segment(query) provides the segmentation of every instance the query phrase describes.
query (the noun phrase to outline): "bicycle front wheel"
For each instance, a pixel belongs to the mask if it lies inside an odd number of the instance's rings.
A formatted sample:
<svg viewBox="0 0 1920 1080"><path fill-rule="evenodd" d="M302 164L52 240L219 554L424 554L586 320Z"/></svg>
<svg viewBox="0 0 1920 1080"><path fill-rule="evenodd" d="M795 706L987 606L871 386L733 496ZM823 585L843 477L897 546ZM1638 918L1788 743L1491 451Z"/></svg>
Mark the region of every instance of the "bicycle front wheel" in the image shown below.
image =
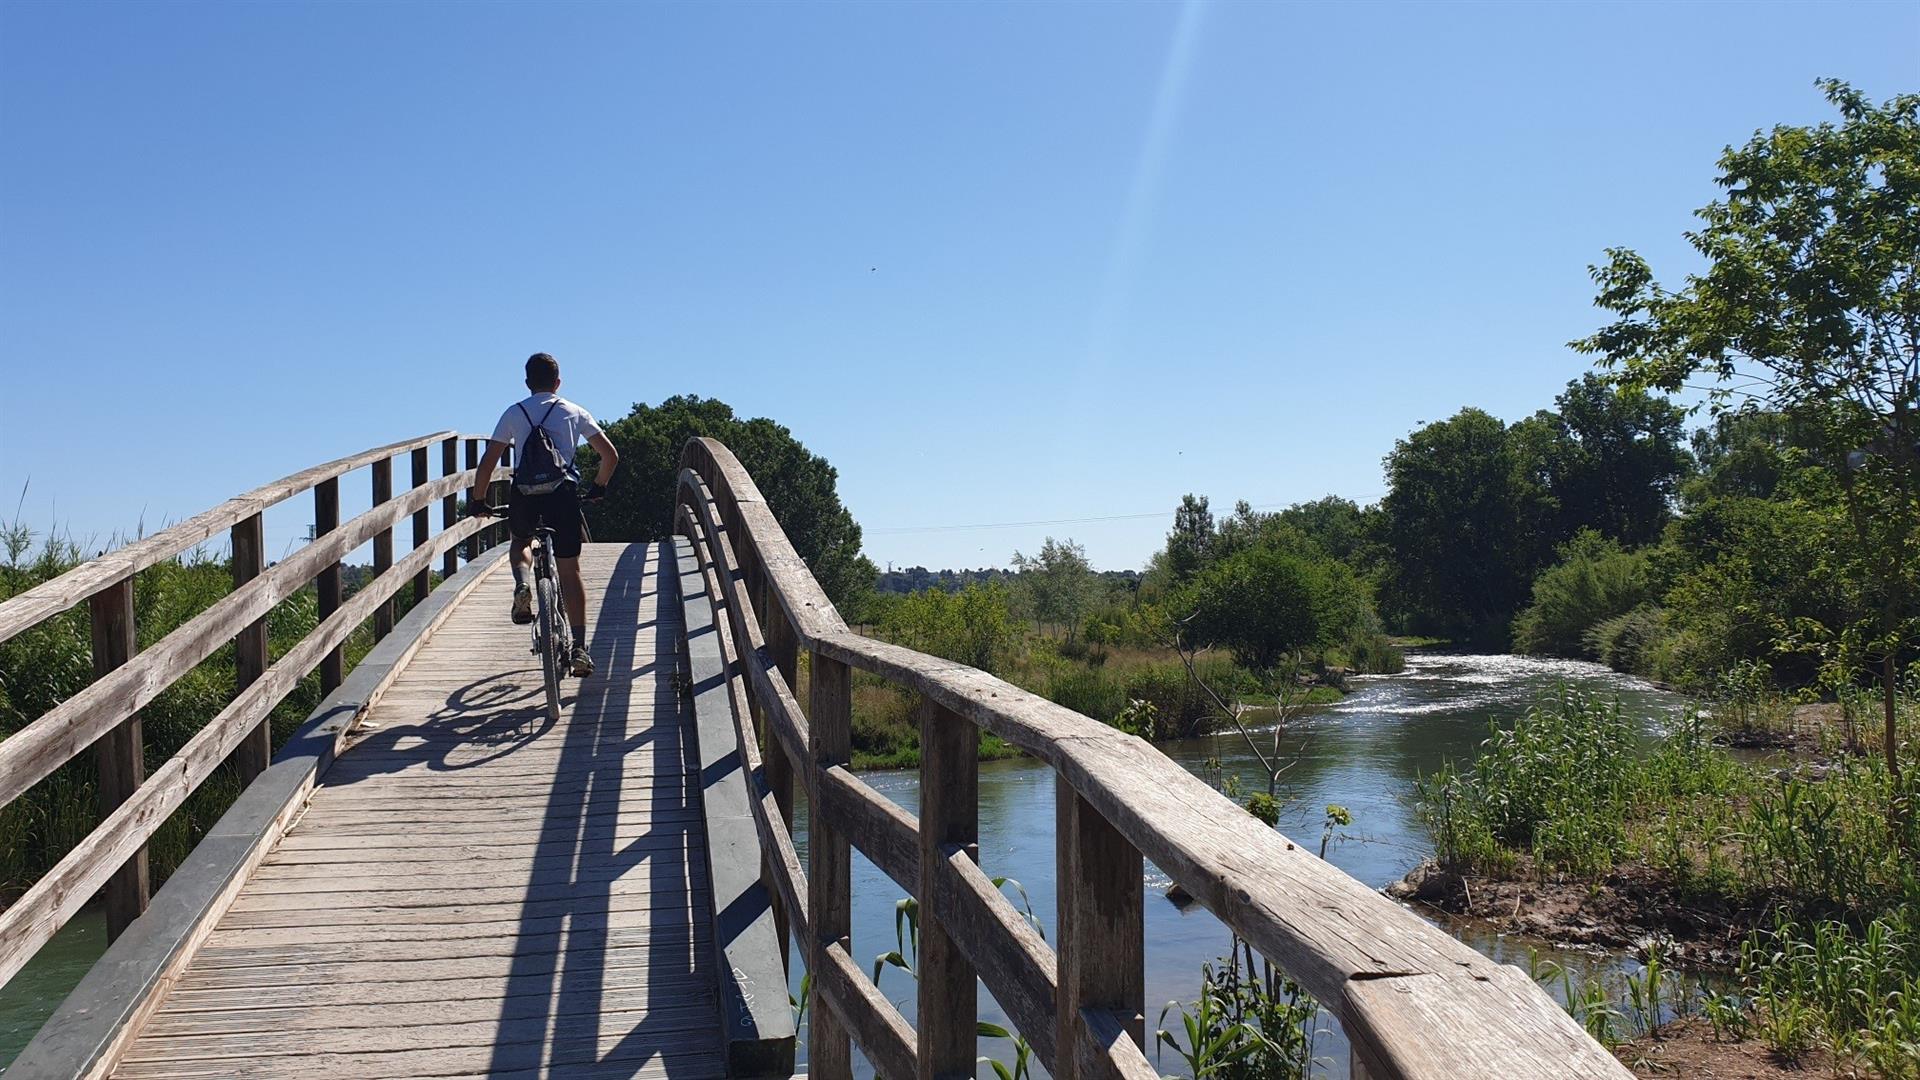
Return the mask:
<svg viewBox="0 0 1920 1080"><path fill-rule="evenodd" d="M541 577L536 580L537 615L547 710L551 719L557 724L560 719L560 684L567 658L563 654L561 619L555 582L551 577Z"/></svg>

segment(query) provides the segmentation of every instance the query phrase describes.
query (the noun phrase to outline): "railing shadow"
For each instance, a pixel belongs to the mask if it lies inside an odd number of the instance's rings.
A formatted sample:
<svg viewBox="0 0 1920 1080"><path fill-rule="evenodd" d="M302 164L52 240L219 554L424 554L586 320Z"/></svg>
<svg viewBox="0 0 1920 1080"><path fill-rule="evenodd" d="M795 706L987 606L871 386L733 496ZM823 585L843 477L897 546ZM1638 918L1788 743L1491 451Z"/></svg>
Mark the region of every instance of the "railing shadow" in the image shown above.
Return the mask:
<svg viewBox="0 0 1920 1080"><path fill-rule="evenodd" d="M688 1044L690 1030L713 1025L698 1009L708 996L693 991L709 974L693 943L696 929L687 895L697 878L691 867L689 835L695 827L687 784L689 740L673 721L677 705L668 673L676 669L676 633L657 632L648 657L637 656L638 631L645 625L635 614L648 596L665 613L659 545L631 546L623 553L601 598L589 642L600 670L609 674L582 683L561 732L560 756L528 882L520 932L530 948L513 956L504 993L507 1002L498 1023L490 1071L496 1074L525 1071L555 1076L616 1062L636 1070L665 1051ZM537 937L537 922L564 915L566 930L560 939ZM632 887L631 873L643 867L649 878L644 888ZM618 1032L628 1014L642 1018L627 1031ZM646 908L633 908L632 896L646 894ZM563 894L564 901L535 900ZM629 792L638 783L651 790Z"/></svg>

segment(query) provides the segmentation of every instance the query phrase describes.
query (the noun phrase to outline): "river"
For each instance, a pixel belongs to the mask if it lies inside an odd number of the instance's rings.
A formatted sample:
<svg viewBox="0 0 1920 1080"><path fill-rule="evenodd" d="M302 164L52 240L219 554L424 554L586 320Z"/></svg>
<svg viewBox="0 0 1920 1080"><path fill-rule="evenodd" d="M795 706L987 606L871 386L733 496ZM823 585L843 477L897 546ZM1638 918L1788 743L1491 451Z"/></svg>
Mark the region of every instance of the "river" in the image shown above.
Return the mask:
<svg viewBox="0 0 1920 1080"><path fill-rule="evenodd" d="M1313 711L1283 745L1283 756L1298 758L1287 774L1279 828L1298 843L1318 847L1329 802L1349 809L1353 824L1335 830L1326 858L1376 889L1398 879L1433 850L1411 804L1417 779L1450 760L1469 760L1493 723L1509 723L1539 697L1565 685L1617 697L1646 733L1655 734L1678 712L1681 697L1591 663L1510 656L1448 654L1414 650L1402 674L1356 678L1345 700ZM1020 881L1045 930L1054 925L1054 782L1051 770L1029 758L981 763L979 783L979 845L983 870ZM1195 998L1201 964L1225 953L1229 933L1211 914L1194 904L1182 910L1163 897L1170 880L1149 863L1145 873L1146 1000L1149 1038L1164 1005ZM873 957L895 948L895 904L902 894L898 886L856 851L852 871L852 954L870 971ZM1161 744L1168 756L1210 781L1213 760L1247 792L1266 789L1265 773L1239 733ZM918 774L903 770L866 773L864 780L909 811L917 811ZM1449 926L1491 957L1526 967L1528 944ZM1345 1041L1329 1016L1314 1050L1328 1076L1347 1076ZM914 983L907 973L888 968L880 985L911 1022L915 1014ZM1619 961L1588 954L1542 953L1581 972ZM982 1040L980 1053L1012 1061L1005 1042ZM1156 1066L1169 1074L1182 1064L1170 1048ZM1005 1020L982 989L982 1018ZM804 854L804 826L797 841Z"/></svg>
<svg viewBox="0 0 1920 1080"><path fill-rule="evenodd" d="M1681 698L1594 664L1520 657L1443 654L1415 650L1402 674L1357 678L1343 702L1314 710L1298 733L1289 736L1282 753L1299 759L1284 779L1287 798L1278 827L1298 842L1318 846L1327 803L1340 803L1352 813L1352 825L1335 831L1326 857L1369 886L1381 887L1398 878L1432 850L1410 804L1416 779L1448 761L1469 759L1492 723L1509 723L1539 696L1565 684L1618 697L1651 735L1681 706ZM985 870L1020 882L1045 931L1054 925L1054 791L1052 771L1028 758L981 763L979 790L980 851ZM1145 880L1146 996L1150 1031L1164 1004L1195 997L1201 963L1224 953L1228 937L1222 925L1197 905L1181 910L1163 897L1169 879L1149 864ZM104 948L104 923L91 911L67 926L0 994L0 1065L11 1060ZM853 861L852 954L870 969L872 958L895 947L895 904L902 894L894 883L856 852ZM1239 734L1161 744L1167 755L1204 777L1213 759L1247 791L1264 790L1266 778ZM865 780L909 811L918 811L918 773L904 770L866 773ZM1329 1075L1346 1076L1344 1041L1329 1018L1315 1049ZM1496 959L1525 966L1527 946L1488 934L1465 933L1470 942ZM881 985L910 1021L916 1014L911 976L889 968ZM1578 969L1617 962L1584 954L1553 955ZM983 1039L981 1053L1011 1060L1006 1043ZM1005 1021L983 990L982 1017ZM805 858L804 806L795 838ZM1179 1063L1170 1052L1158 1065L1170 1073Z"/></svg>

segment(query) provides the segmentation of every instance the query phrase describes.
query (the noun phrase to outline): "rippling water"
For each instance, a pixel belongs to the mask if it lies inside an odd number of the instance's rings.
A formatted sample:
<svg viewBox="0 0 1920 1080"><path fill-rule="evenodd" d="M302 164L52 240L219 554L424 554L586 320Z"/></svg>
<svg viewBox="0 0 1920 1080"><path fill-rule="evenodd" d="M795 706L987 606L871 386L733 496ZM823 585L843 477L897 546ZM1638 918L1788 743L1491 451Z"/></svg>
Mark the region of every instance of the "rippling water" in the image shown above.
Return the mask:
<svg viewBox="0 0 1920 1080"><path fill-rule="evenodd" d="M1299 757L1284 781L1287 801L1278 827L1299 844L1318 848L1327 804L1340 803L1353 814L1353 825L1335 831L1327 859L1369 886L1379 888L1401 877L1433 850L1410 805L1416 779L1450 760L1469 760L1494 724L1509 724L1538 698L1568 686L1617 697L1646 733L1658 732L1682 706L1683 698L1587 662L1414 651L1400 675L1357 677L1343 702L1313 711L1306 724L1283 740L1282 755ZM985 870L1021 881L1043 923L1050 930L1055 921L1052 771L1030 759L982 763L980 774L980 852ZM1220 923L1196 905L1182 912L1162 896L1170 879L1149 864L1146 883L1147 1009L1150 1030L1164 1003L1195 997L1201 963L1224 953L1229 935ZM872 957L894 948L894 905L902 891L856 852L853 875L853 955L870 969ZM1212 759L1246 791L1265 790L1266 776L1238 733L1161 745L1166 754L1204 777ZM910 811L918 807L918 776L910 771L868 773L865 780ZM1527 947L1495 936L1461 931L1473 945L1502 961L1525 966ZM910 1020L914 1014L914 986L907 974L889 969L881 984ZM1335 1031L1321 1038L1318 1049L1329 1075L1347 1076L1344 1041ZM1583 954L1550 954L1580 969L1605 960ZM983 1041L980 1052L1008 1059L1005 1046ZM1004 1020L982 993L982 1015ZM1170 1073L1178 1063L1170 1054L1159 1066ZM1270 727L1260 738L1263 751L1272 744Z"/></svg>

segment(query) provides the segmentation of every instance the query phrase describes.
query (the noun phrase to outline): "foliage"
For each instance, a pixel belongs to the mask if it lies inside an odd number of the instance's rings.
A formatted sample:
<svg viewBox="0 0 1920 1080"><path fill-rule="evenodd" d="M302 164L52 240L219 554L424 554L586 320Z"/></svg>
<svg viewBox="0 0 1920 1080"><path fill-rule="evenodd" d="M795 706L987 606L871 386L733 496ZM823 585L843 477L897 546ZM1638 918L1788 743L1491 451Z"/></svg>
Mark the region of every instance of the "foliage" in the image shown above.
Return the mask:
<svg viewBox="0 0 1920 1080"><path fill-rule="evenodd" d="M931 589L904 598L890 609L879 634L897 644L996 674L1015 656L1022 634L1012 615L1010 594L1002 585L972 585L954 594Z"/></svg>
<svg viewBox="0 0 1920 1080"><path fill-rule="evenodd" d="M1837 79L1819 83L1842 120L1808 127L1778 126L1722 153L1717 181L1727 194L1697 212L1703 224L1686 237L1707 264L1678 291L1661 287L1645 259L1625 248L1609 249L1607 263L1591 270L1599 291L1596 304L1617 319L1574 346L1599 357L1623 385L1675 390L1702 371L1716 380L1715 406L1740 398L1763 398L1790 423L1839 492L1852 542L1823 547L1820 568L1847 585L1847 602L1835 621L1809 620L1797 635L1822 648L1825 662L1849 670L1878 669L1886 702L1883 753L1891 768L1899 764L1893 694L1900 659L1920 630L1920 466L1920 95L1900 95L1878 106Z"/></svg>
<svg viewBox="0 0 1920 1080"><path fill-rule="evenodd" d="M741 419L721 400L676 395L655 406L636 404L628 415L604 427L620 455L620 469L605 500L587 510L588 527L598 540L635 541L667 536L672 532L681 450L688 439L698 436L718 438L728 446L753 478L797 552L835 603L856 609L877 575L877 567L860 553L862 531L837 494L837 470L822 457L807 450L787 428L766 418ZM594 465L590 448L581 459L583 472L590 473Z"/></svg>
<svg viewBox="0 0 1920 1080"><path fill-rule="evenodd" d="M1601 622L1624 615L1655 597L1646 553L1623 551L1617 542L1585 528L1560 549L1560 562L1541 573L1533 582L1531 602L1514 621L1513 649L1521 653L1593 658L1594 653L1587 639L1587 632Z"/></svg>
<svg viewBox="0 0 1920 1080"><path fill-rule="evenodd" d="M1343 564L1320 556L1301 554L1273 543L1265 543L1233 553L1204 570L1174 604L1192 611L1185 625L1197 645L1226 647L1241 665L1259 672L1277 668L1283 655L1302 649L1323 650L1346 639L1363 623L1367 610L1366 595L1357 577Z"/></svg>
<svg viewBox="0 0 1920 1080"><path fill-rule="evenodd" d="M1015 551L1012 562L1019 574L1016 580L1028 599L1032 616L1038 623L1064 627L1069 641L1073 640L1094 597L1096 582L1082 546L1070 540L1058 543L1050 535L1045 540L1039 553L1030 557Z"/></svg>
<svg viewBox="0 0 1920 1080"><path fill-rule="evenodd" d="M1791 1060L1822 1043L1839 1058L1863 1061L1877 1075L1896 1078L1920 1077L1920 934L1914 925L1914 908L1908 907L1867 923L1863 930L1838 920L1799 922L1782 915L1771 928L1757 932L1743 944L1739 969L1742 986L1755 1002L1753 1028L1774 1051Z"/></svg>

